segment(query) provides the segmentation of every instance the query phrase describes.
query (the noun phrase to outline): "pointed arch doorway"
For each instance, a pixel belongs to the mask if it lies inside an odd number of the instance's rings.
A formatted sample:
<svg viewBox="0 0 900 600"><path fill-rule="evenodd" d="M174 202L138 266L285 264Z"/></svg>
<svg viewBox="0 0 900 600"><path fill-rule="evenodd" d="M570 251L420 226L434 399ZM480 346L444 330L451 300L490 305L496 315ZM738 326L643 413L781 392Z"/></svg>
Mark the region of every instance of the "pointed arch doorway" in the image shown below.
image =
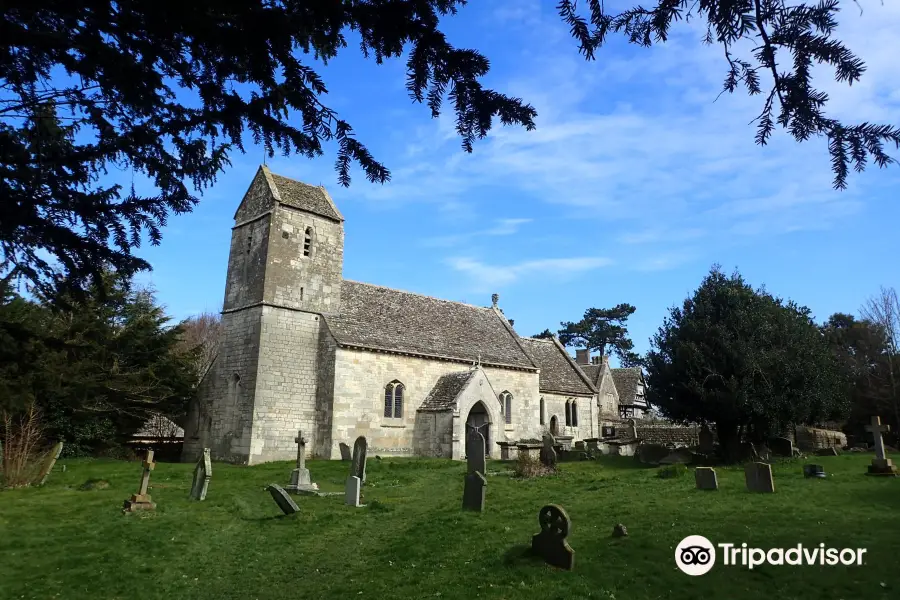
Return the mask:
<svg viewBox="0 0 900 600"><path fill-rule="evenodd" d="M491 439L490 434L491 424L489 414L484 404L479 400L470 410L466 420L466 439L471 431L477 431L484 435L486 455L491 456Z"/></svg>

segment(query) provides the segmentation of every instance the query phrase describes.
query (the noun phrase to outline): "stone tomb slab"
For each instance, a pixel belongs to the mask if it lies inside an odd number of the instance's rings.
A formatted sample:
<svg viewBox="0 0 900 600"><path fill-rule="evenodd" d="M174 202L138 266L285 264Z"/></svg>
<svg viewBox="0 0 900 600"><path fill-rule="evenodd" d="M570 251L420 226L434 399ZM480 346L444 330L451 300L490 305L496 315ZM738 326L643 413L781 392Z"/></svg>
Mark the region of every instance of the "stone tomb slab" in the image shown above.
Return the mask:
<svg viewBox="0 0 900 600"><path fill-rule="evenodd" d="M775 492L771 466L769 463L755 462L750 462L745 467L745 478L747 489L752 492L771 493Z"/></svg>
<svg viewBox="0 0 900 600"><path fill-rule="evenodd" d="M273 483L266 487L282 512L287 515L293 514L299 512L299 507L285 490L278 485Z"/></svg>
<svg viewBox="0 0 900 600"><path fill-rule="evenodd" d="M485 504L486 486L486 477L481 473L476 471L465 476L463 500L463 509L482 512Z"/></svg>
<svg viewBox="0 0 900 600"><path fill-rule="evenodd" d="M716 471L711 467L698 467L694 469L696 489L703 490L718 490L718 485Z"/></svg>
<svg viewBox="0 0 900 600"><path fill-rule="evenodd" d="M566 540L570 530L571 522L566 512L560 505L546 505L539 511L539 521L542 531L532 537L532 552L536 555L541 557L550 565L563 569L572 570L574 566L574 552Z"/></svg>

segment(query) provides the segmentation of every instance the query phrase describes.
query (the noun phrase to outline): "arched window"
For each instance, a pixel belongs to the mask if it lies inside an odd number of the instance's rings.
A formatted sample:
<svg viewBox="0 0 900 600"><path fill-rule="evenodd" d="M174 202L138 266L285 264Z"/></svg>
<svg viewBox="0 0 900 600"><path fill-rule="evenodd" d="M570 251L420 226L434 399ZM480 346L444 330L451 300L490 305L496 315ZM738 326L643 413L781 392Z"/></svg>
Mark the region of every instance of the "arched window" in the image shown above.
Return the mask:
<svg viewBox="0 0 900 600"><path fill-rule="evenodd" d="M565 404L565 426L571 426L571 404L568 399Z"/></svg>
<svg viewBox="0 0 900 600"><path fill-rule="evenodd" d="M573 400L571 406L572 426L577 428L578 424L577 401Z"/></svg>
<svg viewBox="0 0 900 600"><path fill-rule="evenodd" d="M512 424L512 397L511 393L507 391L504 391L499 394L499 398L501 410L501 414L504 415L504 420L506 424Z"/></svg>
<svg viewBox="0 0 900 600"><path fill-rule="evenodd" d="M540 425L545 425L545 402L542 396L539 403L539 419Z"/></svg>
<svg viewBox="0 0 900 600"><path fill-rule="evenodd" d="M400 382L395 380L385 385L384 406L384 418L394 418L398 419L402 417L403 397L404 385Z"/></svg>
<svg viewBox="0 0 900 600"><path fill-rule="evenodd" d="M311 254L312 247L313 231L312 227L307 227L305 230L304 238L303 255L308 258Z"/></svg>

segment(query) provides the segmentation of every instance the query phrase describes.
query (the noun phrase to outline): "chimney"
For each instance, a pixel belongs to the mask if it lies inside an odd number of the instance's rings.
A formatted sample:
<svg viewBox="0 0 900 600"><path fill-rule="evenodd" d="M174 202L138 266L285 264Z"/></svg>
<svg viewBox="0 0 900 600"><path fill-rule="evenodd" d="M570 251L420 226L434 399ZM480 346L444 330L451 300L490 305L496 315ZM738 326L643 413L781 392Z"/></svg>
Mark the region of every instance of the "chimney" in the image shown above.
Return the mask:
<svg viewBox="0 0 900 600"><path fill-rule="evenodd" d="M597 355L599 356L595 356L591 357L591 364L593 365L597 365L601 364L601 356Z"/></svg>
<svg viewBox="0 0 900 600"><path fill-rule="evenodd" d="M576 349L576 363L580 365L586 365L590 364L590 349Z"/></svg>

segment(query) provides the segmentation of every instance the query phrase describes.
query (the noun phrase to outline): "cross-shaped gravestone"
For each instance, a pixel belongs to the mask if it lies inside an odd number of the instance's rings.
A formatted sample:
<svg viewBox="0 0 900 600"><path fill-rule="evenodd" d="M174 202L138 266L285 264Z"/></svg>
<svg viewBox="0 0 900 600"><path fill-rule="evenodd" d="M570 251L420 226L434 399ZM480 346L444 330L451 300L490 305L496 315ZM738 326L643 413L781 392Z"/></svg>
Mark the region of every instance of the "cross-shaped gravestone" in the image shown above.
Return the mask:
<svg viewBox="0 0 900 600"><path fill-rule="evenodd" d="M132 495L130 499L125 501L123 509L126 512L135 512L141 510L155 510L156 504L152 502L151 497L148 493L150 476L156 465L153 460L154 454L154 450L148 450L145 459L142 464L143 469L140 486L138 494Z"/></svg>
<svg viewBox="0 0 900 600"><path fill-rule="evenodd" d="M298 492L306 490L313 491L314 489L311 483L309 470L305 466L305 449L307 440L302 435L302 431L298 431L297 436L294 441L298 444L298 451L297 455L296 468L292 471L290 484L287 489L292 492Z"/></svg>
<svg viewBox="0 0 900 600"><path fill-rule="evenodd" d="M532 553L542 557L549 564L563 569L572 570L574 566L574 552L566 540L570 530L571 522L566 512L560 505L546 505L539 511L539 521L542 531L532 537Z"/></svg>
<svg viewBox="0 0 900 600"><path fill-rule="evenodd" d="M890 430L889 426L881 423L879 415L871 417L871 424L866 426L865 429L872 433L874 441L876 457L872 460L872 464L868 468L868 475L897 476L897 467L892 464L892 460L887 458L882 433L886 432Z"/></svg>
<svg viewBox="0 0 900 600"><path fill-rule="evenodd" d="M204 448L202 455L195 466L190 498L201 501L205 500L211 478L212 472L209 448Z"/></svg>

